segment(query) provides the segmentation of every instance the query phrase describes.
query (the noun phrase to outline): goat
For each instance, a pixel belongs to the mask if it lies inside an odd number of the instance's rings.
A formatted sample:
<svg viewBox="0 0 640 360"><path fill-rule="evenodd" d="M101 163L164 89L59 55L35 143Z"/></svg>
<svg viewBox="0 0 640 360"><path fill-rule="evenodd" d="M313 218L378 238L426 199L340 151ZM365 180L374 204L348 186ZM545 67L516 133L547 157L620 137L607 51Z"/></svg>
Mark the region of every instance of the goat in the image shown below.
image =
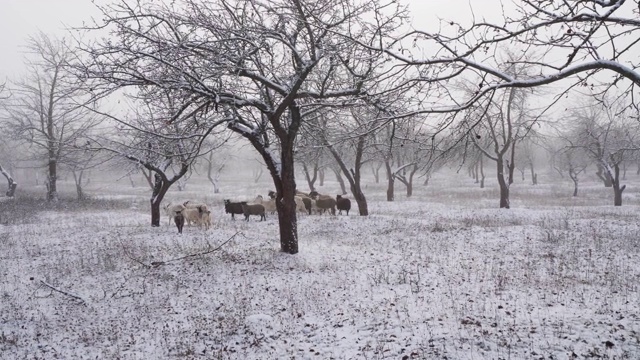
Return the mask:
<svg viewBox="0 0 640 360"><path fill-rule="evenodd" d="M339 211L338 214L341 214L343 210L346 211L346 212L347 217L351 208L351 201L347 198L342 197L341 195L337 195L336 198L336 206Z"/></svg>
<svg viewBox="0 0 640 360"><path fill-rule="evenodd" d="M261 204L247 204L247 202L241 202L242 210L243 208L243 213L245 217L245 221L249 221L250 214L251 215L259 215L260 217L260 221L266 220L265 209L265 207Z"/></svg>
<svg viewBox="0 0 640 360"><path fill-rule="evenodd" d="M244 214L241 203L239 202L231 202L231 200L227 199L224 200L225 213L231 214L233 220L235 220L234 214Z"/></svg>

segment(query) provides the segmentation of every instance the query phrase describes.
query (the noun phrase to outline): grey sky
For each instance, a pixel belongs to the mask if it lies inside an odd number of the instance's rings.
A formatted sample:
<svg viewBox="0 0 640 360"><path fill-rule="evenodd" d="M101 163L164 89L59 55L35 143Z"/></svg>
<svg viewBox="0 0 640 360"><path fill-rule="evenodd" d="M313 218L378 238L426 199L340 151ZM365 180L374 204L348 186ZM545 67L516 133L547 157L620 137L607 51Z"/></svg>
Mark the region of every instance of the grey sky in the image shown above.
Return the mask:
<svg viewBox="0 0 640 360"><path fill-rule="evenodd" d="M65 25L80 25L85 20L96 14L95 7L90 0L0 0L0 82L4 81L7 77L12 78L22 71L24 44L27 37L40 31L50 34L64 35Z"/></svg>
<svg viewBox="0 0 640 360"><path fill-rule="evenodd" d="M64 26L77 26L94 16L100 16L90 0L0 0L0 83L9 78L14 78L23 70L23 46L27 37L40 31L50 34L65 35ZM410 5L415 26L419 28L433 30L437 23L437 16L447 18L470 19L469 0L403 0ZM495 0L474 0L475 16L479 16L478 9L494 12L499 11Z"/></svg>

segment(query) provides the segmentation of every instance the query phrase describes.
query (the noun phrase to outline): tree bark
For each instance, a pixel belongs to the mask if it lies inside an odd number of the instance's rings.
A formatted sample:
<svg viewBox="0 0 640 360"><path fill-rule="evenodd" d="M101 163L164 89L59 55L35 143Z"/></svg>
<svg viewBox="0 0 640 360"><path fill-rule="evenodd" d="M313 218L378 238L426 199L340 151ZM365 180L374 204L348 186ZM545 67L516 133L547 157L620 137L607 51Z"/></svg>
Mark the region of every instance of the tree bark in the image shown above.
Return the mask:
<svg viewBox="0 0 640 360"><path fill-rule="evenodd" d="M47 189L47 201L58 201L57 184L57 160L53 159L50 159L48 165Z"/></svg>
<svg viewBox="0 0 640 360"><path fill-rule="evenodd" d="M483 165L483 155L481 155L479 163L480 181L480 188L484 188L485 184L485 180L486 176L484 172Z"/></svg>
<svg viewBox="0 0 640 360"><path fill-rule="evenodd" d="M387 196L387 201L390 202L394 201L394 193L395 177L392 172L390 161L387 159L385 159L385 167L387 175L387 182L388 182L386 194Z"/></svg>
<svg viewBox="0 0 640 360"><path fill-rule="evenodd" d="M604 186L607 187L612 187L613 183L608 171L604 171L604 169L602 165L598 164L597 166L597 170L596 174L601 181L603 181Z"/></svg>
<svg viewBox="0 0 640 360"><path fill-rule="evenodd" d="M502 157L498 155L497 168L497 177L500 189L500 208L504 208L508 209L510 208L509 197L509 185L508 180L505 180L504 167L504 163Z"/></svg>
<svg viewBox="0 0 640 360"><path fill-rule="evenodd" d="M319 186L324 186L325 176L325 174L324 169L320 169L318 170L319 182ZM316 166L317 168L317 165Z"/></svg>
<svg viewBox="0 0 640 360"><path fill-rule="evenodd" d="M622 194L625 189L626 189L626 185L620 186L620 169L618 164L614 164L614 172L612 181L612 185L614 192L614 206L622 206Z"/></svg>
<svg viewBox="0 0 640 360"><path fill-rule="evenodd" d="M577 197L578 195L578 179L577 174L576 174L572 172L574 171L570 170L569 174L574 184L574 188L573 197Z"/></svg>
<svg viewBox="0 0 640 360"><path fill-rule="evenodd" d="M84 172L83 170L80 170L79 173L74 170L72 173L73 175L76 188L77 195L77 199L80 200L84 200L85 196L83 191L83 187L82 180Z"/></svg>
<svg viewBox="0 0 640 360"><path fill-rule="evenodd" d="M150 201L151 207L151 227L160 227L160 205L164 197L170 186L163 178L159 173L155 173L154 178L154 185Z"/></svg>
<svg viewBox="0 0 640 360"><path fill-rule="evenodd" d="M8 184L8 188L6 193L4 194L8 197L14 197L16 188L17 188L17 184L14 180L11 174L7 171L0 165L0 172L4 175L7 180Z"/></svg>

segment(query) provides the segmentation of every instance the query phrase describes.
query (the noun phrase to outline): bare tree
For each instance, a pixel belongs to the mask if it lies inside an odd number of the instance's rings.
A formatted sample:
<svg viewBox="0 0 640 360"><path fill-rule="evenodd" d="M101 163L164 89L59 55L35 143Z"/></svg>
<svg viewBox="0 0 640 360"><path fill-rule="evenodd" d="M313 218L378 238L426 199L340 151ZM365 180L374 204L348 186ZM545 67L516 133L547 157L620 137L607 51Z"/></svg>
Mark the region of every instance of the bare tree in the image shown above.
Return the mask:
<svg viewBox="0 0 640 360"><path fill-rule="evenodd" d="M3 168L0 162L0 172L6 179L8 183L8 188L5 194L8 197L14 197L17 186L17 182L16 182L11 174L7 169ZM0 101L7 100L8 96L3 94L5 87L5 83L0 84ZM7 156L3 148L5 146L0 146L0 154ZM7 142L3 141L3 145Z"/></svg>
<svg viewBox="0 0 640 360"><path fill-rule="evenodd" d="M611 181L614 197L614 206L622 206L622 194L627 185L621 185L620 170L621 164L627 159L631 158L640 147L640 128L637 111L629 109L624 102L610 101L590 103L580 108L572 109L568 118L572 123L572 135L573 143L572 148L580 149L591 158Z"/></svg>
<svg viewBox="0 0 640 360"><path fill-rule="evenodd" d="M90 142L90 150L108 152L132 163L136 168L141 166L153 175L152 194L150 198L151 226L160 226L160 205L169 188L189 171L198 158L224 143L224 139L214 135L219 124L226 123L226 118L215 121L205 121L195 116L173 121L181 97L178 92L163 90L152 97L146 96L139 98L132 97L132 113L121 118L109 113L100 113L116 123L115 133L101 134L95 135ZM209 147L202 146L207 138ZM215 143L213 139L220 139Z"/></svg>
<svg viewBox="0 0 640 360"><path fill-rule="evenodd" d="M496 163L496 173L500 191L500 208L510 208L509 196L511 183L510 178L511 164L513 164L514 144L519 138L518 134L521 128L531 128L531 122L525 120L525 111L522 100L518 101L517 90L512 88L505 93L500 102L488 102L485 107L479 108L468 114L466 121L462 122L464 133L470 133L471 140L482 154Z"/></svg>
<svg viewBox="0 0 640 360"><path fill-rule="evenodd" d="M26 144L31 159L36 159L45 163L47 170L47 201L58 200L57 183L59 164L68 161L74 161L72 157L75 144L80 143L90 130L99 123L100 119L92 114L88 107L90 99L82 82L70 71L69 62L75 58L75 50L71 49L65 39L53 39L41 33L28 39L27 45L30 55L26 62L28 74L22 79L14 82L11 88L12 95L5 105L6 118L5 129L13 138Z"/></svg>
<svg viewBox="0 0 640 360"><path fill-rule="evenodd" d="M243 0L233 1L221 0L209 1L187 0L165 5L154 1L141 0L133 4L123 1L101 8L105 21L96 28L111 31L113 36L87 49L92 60L81 72L87 77L100 80L103 90L132 86L173 89L189 93L176 118L197 112L208 115L217 111L234 118L227 127L245 138L263 158L276 188L281 251L292 254L298 253L298 237L295 200L294 151L297 136L303 121L324 106L343 106L344 102L366 93L369 84L376 81L375 75L386 69L383 56L371 48L378 34L395 31L403 19L397 4L382 4L377 0L361 3L350 0L279 0L271 1ZM366 48L354 43L356 38L370 46Z"/></svg>
<svg viewBox="0 0 640 360"><path fill-rule="evenodd" d="M219 183L220 177L230 158L228 155L222 156L214 157L214 153L215 152L211 151L206 159L207 163L207 177L209 181L213 187L213 193L216 194L220 193L220 188Z"/></svg>
<svg viewBox="0 0 640 360"><path fill-rule="evenodd" d="M375 120L375 110L364 107L353 107L348 111L325 112L316 118L315 126L311 128L312 134L318 137L332 156L343 175L347 180L354 198L358 206L360 216L369 216L367 200L362 187L362 167L369 161L375 149L372 143L378 124Z"/></svg>
<svg viewBox="0 0 640 360"><path fill-rule="evenodd" d="M584 173L592 161L586 155L583 149L579 148L575 142L580 140L571 136L577 134L560 134L558 137L558 141L549 150L551 154L551 162L554 169L562 176L566 173L572 181L574 186L572 197L577 197L579 192L579 181L580 175Z"/></svg>
<svg viewBox="0 0 640 360"><path fill-rule="evenodd" d="M420 75L416 81L446 85L458 78L462 77L477 85L472 92L463 94L440 87L419 111L442 112L461 111L488 97L492 97L496 90L510 87L531 88L566 80L561 85L561 93L554 101L558 101L563 94L576 87L586 88L596 95L603 95L613 90L617 95L626 97L628 106L638 106L631 99L635 87L640 85L639 61L637 55L640 44L637 40L640 33L640 0L590 0L578 1L515 0L502 3L504 18L494 23L489 21L475 21L464 23L442 19L436 33L419 30L414 30L401 37L382 42L386 46L378 48L401 63L418 69ZM510 73L498 57L503 49L516 49L524 55L511 61L511 65L527 68L532 77L517 77ZM413 49L433 49L428 58Z"/></svg>

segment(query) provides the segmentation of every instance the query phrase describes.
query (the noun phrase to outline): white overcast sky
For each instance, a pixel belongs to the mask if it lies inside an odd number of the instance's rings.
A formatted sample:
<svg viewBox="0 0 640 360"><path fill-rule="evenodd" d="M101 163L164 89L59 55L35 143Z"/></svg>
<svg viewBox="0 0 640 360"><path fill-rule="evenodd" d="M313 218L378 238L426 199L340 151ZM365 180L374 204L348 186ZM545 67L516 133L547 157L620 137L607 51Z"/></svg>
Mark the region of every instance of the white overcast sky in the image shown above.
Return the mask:
<svg viewBox="0 0 640 360"><path fill-rule="evenodd" d="M27 37L40 31L61 36L65 34L65 27L80 26L83 21L99 15L91 0L0 0L0 83L9 78L14 78L22 72L24 55L24 44ZM410 5L415 26L421 29L426 29L437 24L437 16L448 19L470 19L471 13L469 4L472 2L476 16L485 16L491 13L498 14L500 10L497 0L401 0Z"/></svg>

